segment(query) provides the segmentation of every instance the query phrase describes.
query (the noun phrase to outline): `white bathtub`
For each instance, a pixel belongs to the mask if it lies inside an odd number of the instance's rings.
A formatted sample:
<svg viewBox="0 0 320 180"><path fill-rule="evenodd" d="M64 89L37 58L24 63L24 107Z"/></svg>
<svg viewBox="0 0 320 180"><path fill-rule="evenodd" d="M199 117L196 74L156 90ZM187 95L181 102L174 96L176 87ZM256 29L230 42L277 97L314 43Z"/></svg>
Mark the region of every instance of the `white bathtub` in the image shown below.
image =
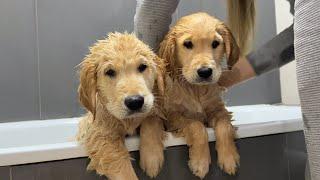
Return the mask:
<svg viewBox="0 0 320 180"><path fill-rule="evenodd" d="M65 118L67 119L44 120L29 121L8 123L0 123L0 166L12 165L57 160L81 157L85 157L86 154L82 147L77 144L74 137L76 133L79 118ZM294 131L298 131L303 129L302 116L301 117L300 107L294 106L272 105L252 105L248 106L237 106L227 108L234 113L234 119L233 123L238 129L237 133L239 138L251 137L272 134L282 133ZM166 147L186 144L182 138L174 138L170 133L165 143ZM126 140L127 148L131 151L138 150L139 137L131 137ZM209 137L209 141L215 141L213 130L208 128Z"/></svg>

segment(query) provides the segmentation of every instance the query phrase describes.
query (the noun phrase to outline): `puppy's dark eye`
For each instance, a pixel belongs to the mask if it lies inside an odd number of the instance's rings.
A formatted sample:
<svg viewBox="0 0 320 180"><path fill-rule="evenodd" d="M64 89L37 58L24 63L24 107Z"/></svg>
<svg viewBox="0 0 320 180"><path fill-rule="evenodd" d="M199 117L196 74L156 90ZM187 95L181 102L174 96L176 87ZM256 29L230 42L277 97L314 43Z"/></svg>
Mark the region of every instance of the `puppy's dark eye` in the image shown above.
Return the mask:
<svg viewBox="0 0 320 180"><path fill-rule="evenodd" d="M113 69L109 69L109 70L105 72L105 76L106 75L110 77L115 77L116 73Z"/></svg>
<svg viewBox="0 0 320 180"><path fill-rule="evenodd" d="M182 44L188 49L192 49L193 47L193 43L190 41L186 41Z"/></svg>
<svg viewBox="0 0 320 180"><path fill-rule="evenodd" d="M142 64L140 64L138 68L138 71L142 73L143 72L146 70L147 66L148 65Z"/></svg>
<svg viewBox="0 0 320 180"><path fill-rule="evenodd" d="M220 43L218 41L214 40L211 45L213 49L214 49L218 47Z"/></svg>

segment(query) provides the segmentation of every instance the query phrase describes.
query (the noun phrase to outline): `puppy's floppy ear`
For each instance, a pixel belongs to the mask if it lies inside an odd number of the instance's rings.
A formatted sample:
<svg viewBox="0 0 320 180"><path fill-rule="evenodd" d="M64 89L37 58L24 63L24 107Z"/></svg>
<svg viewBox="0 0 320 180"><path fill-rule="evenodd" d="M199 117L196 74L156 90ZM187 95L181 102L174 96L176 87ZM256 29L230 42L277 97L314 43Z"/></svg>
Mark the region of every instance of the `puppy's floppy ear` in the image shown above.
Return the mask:
<svg viewBox="0 0 320 180"><path fill-rule="evenodd" d="M232 69L232 66L238 61L240 54L240 50L238 45L235 39L230 30L224 23L220 23L217 27L216 31L222 36L224 43L226 54L228 69Z"/></svg>
<svg viewBox="0 0 320 180"><path fill-rule="evenodd" d="M155 60L154 60L156 64L157 77L156 81L158 89L159 92L161 96L164 96L165 88L165 81L164 79L166 71L165 67L166 67L165 61L157 56L155 56Z"/></svg>
<svg viewBox="0 0 320 180"><path fill-rule="evenodd" d="M96 70L96 66L94 62L89 58L86 58L80 65L80 84L78 90L79 98L81 103L86 109L92 113L94 118L95 118L96 110L96 91L97 93L96 87L97 79Z"/></svg>
<svg viewBox="0 0 320 180"><path fill-rule="evenodd" d="M174 71L174 59L176 46L176 42L175 38L176 34L174 30L175 29L171 29L160 44L159 52L158 52L160 59L161 57L164 61L166 66L169 66L167 70L169 70L169 75L171 75Z"/></svg>

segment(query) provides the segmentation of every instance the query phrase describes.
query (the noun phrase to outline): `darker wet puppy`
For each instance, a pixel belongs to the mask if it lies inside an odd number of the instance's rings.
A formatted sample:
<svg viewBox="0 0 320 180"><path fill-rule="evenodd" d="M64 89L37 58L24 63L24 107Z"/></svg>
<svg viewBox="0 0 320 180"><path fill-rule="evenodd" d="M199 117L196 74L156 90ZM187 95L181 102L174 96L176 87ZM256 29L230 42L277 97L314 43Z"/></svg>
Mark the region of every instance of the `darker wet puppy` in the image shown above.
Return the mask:
<svg viewBox="0 0 320 180"><path fill-rule="evenodd" d="M232 34L225 24L217 19L205 13L195 13L181 18L171 29L160 46L159 54L168 64L167 68L165 105L167 120L167 126L168 130L177 132L177 135L185 137L189 147L189 166L193 173L202 178L205 176L208 171L211 160L208 142L208 137L205 125L206 123L215 130L216 140L216 147L218 155L218 163L221 168L229 174L235 174L237 166L239 163L239 156L234 142L235 132L234 128L231 123L232 116L226 109L221 96L224 89L218 85L218 81L223 71L221 64L223 57L226 57L229 70L235 64L239 57L239 49Z"/></svg>

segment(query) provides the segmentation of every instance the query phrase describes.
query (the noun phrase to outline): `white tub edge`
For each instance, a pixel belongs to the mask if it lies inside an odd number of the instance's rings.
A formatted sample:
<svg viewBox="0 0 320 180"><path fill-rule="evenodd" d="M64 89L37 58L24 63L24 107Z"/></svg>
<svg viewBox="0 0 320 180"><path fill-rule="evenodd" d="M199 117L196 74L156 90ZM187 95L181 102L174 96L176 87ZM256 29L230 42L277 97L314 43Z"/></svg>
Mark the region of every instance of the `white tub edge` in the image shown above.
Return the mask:
<svg viewBox="0 0 320 180"><path fill-rule="evenodd" d="M18 148L16 147L12 148L0 149L0 166L3 166L32 163L56 160L68 159L82 157L87 157L84 148L75 142L65 142L63 143L38 145ZM303 130L303 123L301 118L297 119L293 119L280 121L273 121L264 123L246 124L234 125L238 128L237 133L237 138L243 138L260 136L267 135L290 132ZM165 147L184 145L186 144L184 138L179 138L173 137L171 133L168 133L167 139L165 142ZM135 136L126 139L126 145L129 151L135 151L139 149L139 138ZM215 141L214 132L211 128L208 128L209 141ZM76 121L79 118L67 118L70 120ZM54 120L50 120L52 124L55 123Z"/></svg>

